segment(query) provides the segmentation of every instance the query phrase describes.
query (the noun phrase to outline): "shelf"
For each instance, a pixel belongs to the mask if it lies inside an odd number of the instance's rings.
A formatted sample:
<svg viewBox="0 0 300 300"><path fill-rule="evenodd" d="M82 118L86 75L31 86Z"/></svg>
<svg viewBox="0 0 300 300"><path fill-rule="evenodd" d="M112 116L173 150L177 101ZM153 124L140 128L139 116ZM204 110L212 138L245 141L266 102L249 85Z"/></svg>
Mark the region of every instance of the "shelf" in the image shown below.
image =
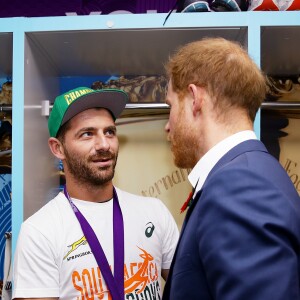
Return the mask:
<svg viewBox="0 0 300 300"><path fill-rule="evenodd" d="M299 102L265 102L263 103L261 108L265 110L291 110L295 111L295 110L300 112L300 100L299 98Z"/></svg>
<svg viewBox="0 0 300 300"><path fill-rule="evenodd" d="M134 104L132 103L126 104L125 109L120 116L120 118L136 117L157 116L163 116L167 118L169 114L169 106L164 103L138 103ZM300 112L300 101L298 102L263 102L261 106L261 110L271 110L284 111L288 110ZM37 109L41 110L41 116L49 116L50 111L54 105L49 105L49 101L43 101L41 105L31 106L25 107L28 109ZM3 111L4 110L9 110L9 107L4 107ZM123 122L118 120L117 120L117 123ZM1 105L0 110L1 112Z"/></svg>
<svg viewBox="0 0 300 300"><path fill-rule="evenodd" d="M12 193L14 198L13 204L13 250L21 222L51 199L53 188L59 186L56 165L47 143L48 136L47 119L42 113L41 100L49 100L47 112L56 96L81 84L82 79L85 87L92 80L102 80L101 76L140 75L162 75L164 71L163 65L174 50L183 44L206 37L221 37L241 43L266 74L272 76L281 76L300 75L300 62L298 52L300 44L300 23L299 12L265 12L173 13L163 27L167 14L143 14L139 15L123 14L59 17L0 19L0 77L5 77L12 74L14 87L13 94L13 152ZM169 108L164 104L149 104L137 105L132 103L128 105L118 121L119 125L133 121L135 117L145 119L149 116L159 120L168 118ZM260 116L276 114L275 110L289 110L298 115L299 104L263 103L262 107L263 113L256 118L255 129L259 136L261 123ZM143 129L146 123L141 126L135 126ZM151 163L150 169L156 165ZM160 134L164 135L163 127Z"/></svg>
<svg viewBox="0 0 300 300"><path fill-rule="evenodd" d="M12 33L0 33L0 45L1 49L0 54L0 78L5 78L12 75L12 65L13 45L13 37Z"/></svg>
<svg viewBox="0 0 300 300"><path fill-rule="evenodd" d="M159 75L163 73L163 62L166 62L170 54L178 47L188 42L198 40L207 36L218 36L237 41L244 44L247 39L247 29L242 27L218 28L170 28L129 29L93 30L46 32L34 32L26 33L26 36L33 48L38 49L48 60L60 77L67 76L73 76L124 75Z"/></svg>
<svg viewBox="0 0 300 300"><path fill-rule="evenodd" d="M1 104L0 105L0 112L11 112L12 110L12 106L11 105Z"/></svg>
<svg viewBox="0 0 300 300"><path fill-rule="evenodd" d="M262 27L261 32L261 67L263 71L267 74L271 76L283 76L281 77L290 76L299 76L300 72L300 57L299 53L300 45L300 26L271 26L267 27Z"/></svg>

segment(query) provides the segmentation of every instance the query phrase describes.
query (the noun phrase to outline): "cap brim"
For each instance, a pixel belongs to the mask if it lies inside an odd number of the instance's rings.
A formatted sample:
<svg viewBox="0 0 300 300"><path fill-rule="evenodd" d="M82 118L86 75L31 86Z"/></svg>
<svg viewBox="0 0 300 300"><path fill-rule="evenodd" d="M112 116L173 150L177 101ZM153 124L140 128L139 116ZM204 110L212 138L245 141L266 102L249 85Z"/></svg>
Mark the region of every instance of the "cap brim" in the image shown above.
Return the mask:
<svg viewBox="0 0 300 300"><path fill-rule="evenodd" d="M81 112L91 108L104 108L109 110L113 114L114 119L118 118L124 109L128 100L128 97L126 93L120 90L114 90L109 89L105 90L98 90L100 91L95 90L95 93L84 95L79 98L72 103L67 110L62 120L61 126L64 124L76 115Z"/></svg>

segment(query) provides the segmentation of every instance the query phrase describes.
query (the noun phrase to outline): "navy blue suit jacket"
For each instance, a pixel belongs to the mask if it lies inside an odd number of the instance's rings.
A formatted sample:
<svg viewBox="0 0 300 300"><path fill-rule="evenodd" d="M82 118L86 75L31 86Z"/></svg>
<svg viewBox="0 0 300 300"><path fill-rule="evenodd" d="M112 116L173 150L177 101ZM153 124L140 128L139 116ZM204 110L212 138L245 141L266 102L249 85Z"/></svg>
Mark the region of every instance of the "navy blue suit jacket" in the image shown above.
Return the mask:
<svg viewBox="0 0 300 300"><path fill-rule="evenodd" d="M201 190L197 194L187 213L163 295L163 300L293 300L300 299L300 201L299 196L287 174L275 158L270 155L262 143L257 140L251 140L242 143L235 147L219 160L208 176Z"/></svg>

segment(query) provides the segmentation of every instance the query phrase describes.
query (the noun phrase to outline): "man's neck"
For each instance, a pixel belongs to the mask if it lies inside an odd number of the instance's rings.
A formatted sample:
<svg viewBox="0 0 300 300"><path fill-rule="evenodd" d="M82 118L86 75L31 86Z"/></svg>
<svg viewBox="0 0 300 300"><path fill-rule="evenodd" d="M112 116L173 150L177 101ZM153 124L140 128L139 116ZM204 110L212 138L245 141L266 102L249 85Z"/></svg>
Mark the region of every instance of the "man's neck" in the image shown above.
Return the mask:
<svg viewBox="0 0 300 300"><path fill-rule="evenodd" d="M207 123L206 127L204 131L204 139L206 142L206 146L205 153L208 151L218 143L235 134L242 131L251 130L253 131L253 124L243 110L233 109L232 115L228 114L226 121L222 122L218 122L211 118L212 121Z"/></svg>
<svg viewBox="0 0 300 300"><path fill-rule="evenodd" d="M105 202L109 200L113 197L113 186L112 182L109 182L105 184L97 186L85 184L77 184L79 183L74 184L71 180L67 180L66 186L69 194L71 198L74 198L86 201L95 202Z"/></svg>

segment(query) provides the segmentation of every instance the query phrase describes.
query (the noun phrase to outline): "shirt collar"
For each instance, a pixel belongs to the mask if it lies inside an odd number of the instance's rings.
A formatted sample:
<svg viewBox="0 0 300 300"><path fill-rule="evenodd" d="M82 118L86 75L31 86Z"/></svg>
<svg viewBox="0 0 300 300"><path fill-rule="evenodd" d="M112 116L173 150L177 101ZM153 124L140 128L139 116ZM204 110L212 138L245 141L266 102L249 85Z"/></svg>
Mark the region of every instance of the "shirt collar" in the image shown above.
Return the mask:
<svg viewBox="0 0 300 300"><path fill-rule="evenodd" d="M202 187L209 173L219 160L228 152L237 145L247 140L256 139L257 138L254 132L255 131L248 130L242 131L228 137L223 140L210 149L197 163L190 173L188 178L193 187L196 188L195 192L197 193Z"/></svg>

